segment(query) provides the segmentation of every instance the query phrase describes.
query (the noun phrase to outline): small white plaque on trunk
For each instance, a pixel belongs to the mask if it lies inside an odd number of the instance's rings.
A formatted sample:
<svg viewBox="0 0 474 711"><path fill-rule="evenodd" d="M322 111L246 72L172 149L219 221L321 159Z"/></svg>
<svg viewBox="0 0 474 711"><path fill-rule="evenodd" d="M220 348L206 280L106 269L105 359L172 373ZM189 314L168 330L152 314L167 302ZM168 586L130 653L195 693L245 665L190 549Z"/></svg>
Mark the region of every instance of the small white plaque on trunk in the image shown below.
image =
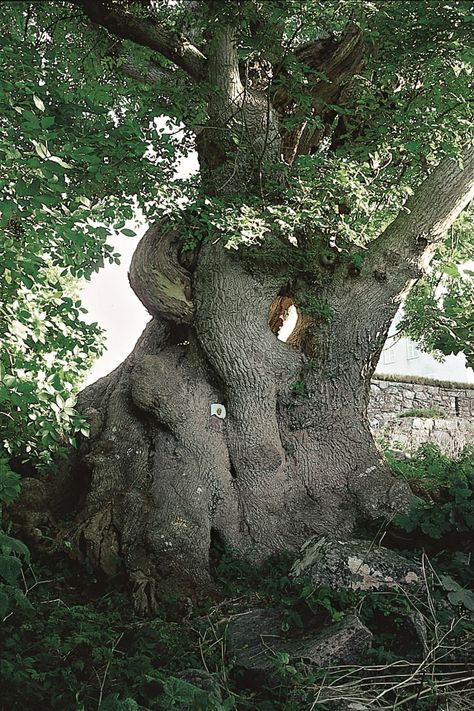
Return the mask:
<svg viewBox="0 0 474 711"><path fill-rule="evenodd" d="M226 416L226 410L224 405L216 403L212 404L211 405L211 416L215 416L223 420Z"/></svg>

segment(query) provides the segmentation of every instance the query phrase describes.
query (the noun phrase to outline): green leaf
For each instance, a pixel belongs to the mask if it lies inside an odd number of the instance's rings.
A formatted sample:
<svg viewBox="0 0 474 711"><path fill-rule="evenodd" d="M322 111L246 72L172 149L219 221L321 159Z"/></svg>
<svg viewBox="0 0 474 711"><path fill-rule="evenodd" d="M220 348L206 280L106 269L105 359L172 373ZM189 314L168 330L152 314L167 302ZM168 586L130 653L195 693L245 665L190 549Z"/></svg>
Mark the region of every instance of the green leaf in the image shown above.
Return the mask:
<svg viewBox="0 0 474 711"><path fill-rule="evenodd" d="M474 611L474 593L471 591L463 587L450 576L444 575L440 577L441 584L447 592L448 590L448 598L452 604L461 605L470 611Z"/></svg>
<svg viewBox="0 0 474 711"><path fill-rule="evenodd" d="M21 541L6 534L4 531L0 530L0 547L3 553L7 555L12 553L16 553L24 557L27 563L30 559L30 552L27 546Z"/></svg>
<svg viewBox="0 0 474 711"><path fill-rule="evenodd" d="M11 555L6 555L0 554L0 575L8 584L12 585L16 585L17 580L20 574L22 567L21 561L17 558Z"/></svg>
<svg viewBox="0 0 474 711"><path fill-rule="evenodd" d="M134 699L130 697L121 700L119 693L115 693L107 696L104 700L101 706L102 711L140 711L144 708L138 704Z"/></svg>
<svg viewBox="0 0 474 711"><path fill-rule="evenodd" d="M4 618L9 608L9 597L4 590L0 590L0 618Z"/></svg>
<svg viewBox="0 0 474 711"><path fill-rule="evenodd" d="M474 612L474 593L464 588L456 592L452 592L448 593L448 598L452 604L464 606L467 609Z"/></svg>

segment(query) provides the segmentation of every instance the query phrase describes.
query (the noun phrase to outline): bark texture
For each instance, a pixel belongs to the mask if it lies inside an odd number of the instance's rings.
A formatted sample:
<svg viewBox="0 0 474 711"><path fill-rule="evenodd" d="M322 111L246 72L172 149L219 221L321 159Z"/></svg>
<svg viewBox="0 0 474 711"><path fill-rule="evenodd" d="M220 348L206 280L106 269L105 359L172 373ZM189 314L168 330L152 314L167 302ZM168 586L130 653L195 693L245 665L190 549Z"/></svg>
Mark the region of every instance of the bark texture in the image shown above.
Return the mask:
<svg viewBox="0 0 474 711"><path fill-rule="evenodd" d="M256 562L274 553L297 549L312 533L348 536L360 517L390 514L408 495L391 480L370 435L364 411L365 383L340 383L314 376L310 391L303 398L292 394L292 386L305 370L306 354L278 340L268 324L270 306L281 284L277 277L256 277L222 247L203 249L194 278L194 313L192 327L161 319L155 314L130 357L117 370L82 392L79 406L91 424L91 437L81 443L73 469L80 469L89 490L77 527L78 547L91 562L110 575L121 558L133 582L137 609L145 613L153 608L160 592L171 584L184 590L210 585L209 556L212 539ZM224 420L210 415L212 403L223 403L228 414Z"/></svg>
<svg viewBox="0 0 474 711"><path fill-rule="evenodd" d="M183 591L212 585L208 559L213 539L254 562L281 551L295 550L314 533L348 538L359 521L389 515L405 506L410 491L392 478L372 438L366 414L370 379L403 290L408 288L444 226L462 208L472 191L472 154L468 154L463 168L447 160L420 190L421 199L440 180L447 197L421 207L416 202L410 214L395 221L368 254L366 271L355 277L344 264L333 266L321 292L331 308L331 319L303 319L304 338L285 344L275 336L275 303L288 305L288 298L279 297L285 287L286 273L255 271L220 242L203 245L192 274L179 265L177 235L165 222L152 226L140 243L131 266L130 282L153 317L129 358L118 369L81 393L80 407L91 423L91 438L82 442L72 469L81 472L88 492L77 522L78 547L94 565L111 574L121 559L133 583L137 609L145 613L153 609L160 591L173 585ZM224 420L211 415L211 403L224 404L227 413ZM397 259L387 260L397 245Z"/></svg>

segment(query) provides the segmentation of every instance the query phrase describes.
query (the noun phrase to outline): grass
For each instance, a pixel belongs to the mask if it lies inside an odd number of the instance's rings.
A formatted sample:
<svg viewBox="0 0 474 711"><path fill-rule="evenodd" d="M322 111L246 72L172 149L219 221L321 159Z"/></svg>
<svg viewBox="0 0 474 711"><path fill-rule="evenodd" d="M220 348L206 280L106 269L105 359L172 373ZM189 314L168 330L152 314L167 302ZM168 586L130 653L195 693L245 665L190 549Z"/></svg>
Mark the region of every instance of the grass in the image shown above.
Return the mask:
<svg viewBox="0 0 474 711"><path fill-rule="evenodd" d="M376 374L373 375L373 380L403 383L417 384L452 389L474 390L474 383L464 383L452 381L447 381L428 378L423 376L388 374Z"/></svg>
<svg viewBox="0 0 474 711"><path fill-rule="evenodd" d="M409 418L411 417L437 419L442 419L446 418L446 414L443 410L436 408L412 408L410 409L398 414L398 418Z"/></svg>

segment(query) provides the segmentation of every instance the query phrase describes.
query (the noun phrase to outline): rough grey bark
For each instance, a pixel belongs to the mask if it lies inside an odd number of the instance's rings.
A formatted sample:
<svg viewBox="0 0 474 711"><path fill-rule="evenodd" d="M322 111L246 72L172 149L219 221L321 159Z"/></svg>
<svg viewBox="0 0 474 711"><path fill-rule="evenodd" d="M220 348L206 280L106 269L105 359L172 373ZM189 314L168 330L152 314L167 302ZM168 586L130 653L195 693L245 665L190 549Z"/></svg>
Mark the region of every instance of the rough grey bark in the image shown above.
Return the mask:
<svg viewBox="0 0 474 711"><path fill-rule="evenodd" d="M283 294L291 300L285 269L256 270L217 240L205 243L186 263L180 251L180 235L164 221L152 226L139 244L130 272L130 284L153 317L129 358L115 371L81 393L79 406L91 423L91 439L83 439L70 467L73 475L82 477L86 498L80 505L74 526L79 551L108 575L121 563L133 584L136 608L143 613L154 609L160 592L175 587L183 593L213 586L208 560L213 539L250 560L259 561L273 553L295 550L314 533L348 538L359 521L390 515L407 504L409 489L392 478L372 438L366 413L370 379L401 296L416 278L433 245L472 196L474 188L473 150L465 156L465 170L448 160L441 164L421 187L403 212L373 245L359 274L350 270L346 261L320 265L307 288L330 306L331 318L304 317L290 343L281 343L272 329ZM265 191L266 175L284 168L278 112L267 93L242 84L231 27L218 29L204 61L185 43L179 65L195 79L205 63L209 87L209 123L199 137L198 146L204 192L225 196ZM353 29L331 51L345 74L355 71L360 61L360 37ZM90 18L133 40L147 28L122 26L115 10L105 16L83 1ZM171 57L167 41L156 27L152 34L158 50ZM211 403L225 404L228 416L222 420L211 415ZM295 395L294 382L305 383Z"/></svg>
<svg viewBox="0 0 474 711"><path fill-rule="evenodd" d="M387 316L394 315L379 297L375 302L373 288L384 289L384 299L394 301L405 283L397 280L394 288L362 274L350 285L335 269L332 285L325 288L334 312L329 322L307 324L306 350L278 340L269 325L271 306L285 282L285 273L256 273L219 243L202 247L192 279L193 299L182 301L191 277L175 272L175 291L161 288L170 274L172 234L163 223L153 226L144 237L136 258L141 270L147 262L156 277L148 282L132 264L132 282L154 316L130 357L115 372L83 391L79 405L91 424L91 437L80 445L78 460L87 473L88 495L79 517L77 544L90 561L110 574L121 557L134 586L136 606L143 613L153 608L161 589L173 584L183 590L210 585L209 554L213 535L230 549L254 561L283 550L296 550L311 534L320 533L348 537L359 520L391 514L406 503L408 491L392 479L370 435L366 413L368 386L375 354L382 348ZM228 416L223 420L211 416L211 403L224 403ZM304 396L295 397L291 384L304 376L307 390ZM358 314L349 306L357 293ZM155 260L148 252L155 243Z"/></svg>

